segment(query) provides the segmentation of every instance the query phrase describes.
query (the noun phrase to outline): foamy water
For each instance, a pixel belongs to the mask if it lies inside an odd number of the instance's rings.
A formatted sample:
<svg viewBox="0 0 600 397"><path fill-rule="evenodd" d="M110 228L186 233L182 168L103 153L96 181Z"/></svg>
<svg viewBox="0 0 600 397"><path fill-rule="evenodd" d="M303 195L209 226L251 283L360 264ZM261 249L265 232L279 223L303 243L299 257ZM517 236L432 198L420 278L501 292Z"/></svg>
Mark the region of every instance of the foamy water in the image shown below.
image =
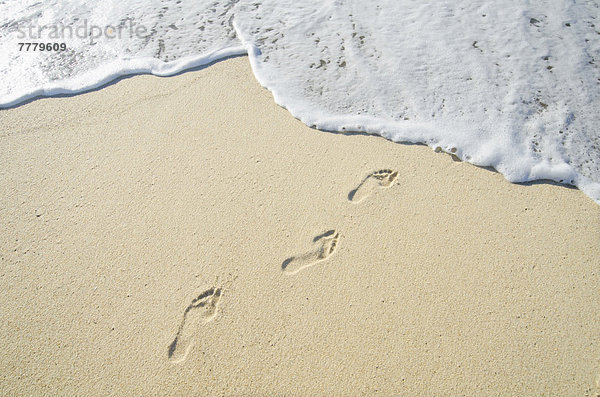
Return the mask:
<svg viewBox="0 0 600 397"><path fill-rule="evenodd" d="M429 5L419 1L381 0L369 2L354 0L308 1L273 0L245 1L136 0L106 1L91 5L83 1L0 2L0 107L9 107L36 96L78 92L97 87L123 74L148 73L165 76L227 56L248 53L255 74L260 83L272 91L276 101L309 126L338 131L365 131L396 141L420 142L452 153L473 164L496 167L509 181L519 182L545 179L575 185L600 204L600 27L598 2L561 0L529 2L439 1ZM69 50L61 52L19 51L18 42L65 42ZM52 26L70 36L64 39L52 37Z"/></svg>

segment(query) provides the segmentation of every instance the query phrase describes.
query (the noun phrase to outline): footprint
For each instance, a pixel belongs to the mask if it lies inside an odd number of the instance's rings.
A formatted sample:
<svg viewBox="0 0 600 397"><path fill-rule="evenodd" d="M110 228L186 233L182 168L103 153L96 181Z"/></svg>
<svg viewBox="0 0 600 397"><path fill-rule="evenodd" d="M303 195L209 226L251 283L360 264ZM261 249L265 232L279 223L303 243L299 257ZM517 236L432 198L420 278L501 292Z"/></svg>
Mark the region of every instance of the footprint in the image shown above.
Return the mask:
<svg viewBox="0 0 600 397"><path fill-rule="evenodd" d="M370 174L359 184L357 188L351 191L348 195L348 200L355 203L359 203L374 192L378 188L388 188L392 186L398 175L398 171L394 171L387 169L376 171Z"/></svg>
<svg viewBox="0 0 600 397"><path fill-rule="evenodd" d="M294 274L305 268L312 266L328 258L332 254L334 253L339 240L339 233L334 230L330 230L317 236L312 241L317 244L316 250L311 251L302 255L288 258L282 264L282 270L289 274Z"/></svg>
<svg viewBox="0 0 600 397"><path fill-rule="evenodd" d="M176 337L169 347L168 352L168 357L172 362L179 363L185 360L193 344L196 334L198 325L209 322L216 316L218 305L222 292L221 288L214 288L214 287L201 294L191 302L184 312L182 321L179 327Z"/></svg>

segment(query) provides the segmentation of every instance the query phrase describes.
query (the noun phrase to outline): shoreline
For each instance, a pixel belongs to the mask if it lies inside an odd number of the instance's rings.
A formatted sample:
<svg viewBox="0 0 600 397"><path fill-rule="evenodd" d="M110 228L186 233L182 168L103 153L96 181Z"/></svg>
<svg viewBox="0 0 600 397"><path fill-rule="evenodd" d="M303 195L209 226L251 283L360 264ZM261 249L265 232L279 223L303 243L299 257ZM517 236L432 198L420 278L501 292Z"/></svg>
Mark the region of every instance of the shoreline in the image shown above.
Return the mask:
<svg viewBox="0 0 600 397"><path fill-rule="evenodd" d="M399 144L365 135L330 134L307 127L273 102L272 95L255 80L246 57L237 57L167 79L146 75L124 79L99 90L71 97L41 99L0 113L0 252L2 300L2 357L0 390L8 394L360 394L588 394L600 393L600 272L600 207L580 191L544 183L511 184L500 174L437 154L427 146Z"/></svg>
<svg viewBox="0 0 600 397"><path fill-rule="evenodd" d="M104 89L125 80L142 76L149 76L163 78L172 78L183 74L197 72L210 67L218 63L232 59L241 58L249 59L247 49L243 46L213 52L207 55L199 57L191 57L183 59L179 66L172 66L165 71L157 70L148 70L141 72L134 68L128 71L114 73L85 88L74 89L56 88L46 88L37 90L35 94L27 94L6 104L0 104L0 112L15 109L40 100L75 97ZM451 151L445 150L439 146L433 147L423 142L401 141L394 141L381 135L377 132L369 132L362 130L346 130L340 131L331 129L319 128L314 125L310 126L303 122L309 128L323 132L348 136L361 135L380 138L400 145L420 145L428 147L438 153L443 153L448 155L455 161L468 163L473 166L499 173L507 178L492 165L479 165L460 158ZM524 185L547 184L577 189L584 193L590 199L600 205L593 197L595 189L589 188L587 194L584 190L590 178L583 175L578 175L585 180L580 188L573 180L569 182L556 179L542 178L518 182L511 181L507 179L510 183ZM50 91L57 91L57 94L47 95L42 92ZM262 87L268 91L273 98L274 93L270 88ZM289 111L285 106L275 101L277 105ZM291 114L294 118L302 122L300 118L295 115ZM195 65L193 66L180 66L183 65ZM256 73L253 78L257 78Z"/></svg>

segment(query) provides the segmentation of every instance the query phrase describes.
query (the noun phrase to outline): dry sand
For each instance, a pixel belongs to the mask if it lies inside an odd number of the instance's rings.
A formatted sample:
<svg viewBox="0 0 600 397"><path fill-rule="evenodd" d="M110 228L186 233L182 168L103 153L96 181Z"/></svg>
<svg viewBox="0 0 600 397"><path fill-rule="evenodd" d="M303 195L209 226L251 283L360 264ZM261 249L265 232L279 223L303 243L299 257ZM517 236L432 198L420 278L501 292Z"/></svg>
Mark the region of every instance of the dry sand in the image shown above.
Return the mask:
<svg viewBox="0 0 600 397"><path fill-rule="evenodd" d="M372 136L334 134L310 129L274 103L269 92L258 85L244 56L172 78L142 76L126 79L98 91L67 98L41 99L0 114L0 395L58 395L324 394L483 395L598 395L600 389L600 207L580 191L550 184L511 185L500 174L460 162L423 146L397 144Z"/></svg>

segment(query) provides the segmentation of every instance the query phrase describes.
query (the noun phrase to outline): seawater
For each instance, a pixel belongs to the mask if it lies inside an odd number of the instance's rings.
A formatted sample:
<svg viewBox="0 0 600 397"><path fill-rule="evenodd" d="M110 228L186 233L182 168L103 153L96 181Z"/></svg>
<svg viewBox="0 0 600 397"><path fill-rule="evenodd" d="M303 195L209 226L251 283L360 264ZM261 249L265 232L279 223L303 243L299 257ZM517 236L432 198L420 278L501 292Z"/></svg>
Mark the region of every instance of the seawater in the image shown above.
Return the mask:
<svg viewBox="0 0 600 397"><path fill-rule="evenodd" d="M483 166L493 166L513 183L546 179L576 186L600 204L600 7L597 1L574 0L506 1L445 1L427 2L407 0L307 0L238 0L129 0L90 2L81 0L19 1L0 1L0 108L12 107L31 98L91 90L123 75L145 73L166 76L233 55L247 54L259 83L271 90L276 101L307 125L334 131L364 131L398 142L418 142L453 153L464 161ZM19 43L29 42L66 43L67 51L25 51Z"/></svg>

